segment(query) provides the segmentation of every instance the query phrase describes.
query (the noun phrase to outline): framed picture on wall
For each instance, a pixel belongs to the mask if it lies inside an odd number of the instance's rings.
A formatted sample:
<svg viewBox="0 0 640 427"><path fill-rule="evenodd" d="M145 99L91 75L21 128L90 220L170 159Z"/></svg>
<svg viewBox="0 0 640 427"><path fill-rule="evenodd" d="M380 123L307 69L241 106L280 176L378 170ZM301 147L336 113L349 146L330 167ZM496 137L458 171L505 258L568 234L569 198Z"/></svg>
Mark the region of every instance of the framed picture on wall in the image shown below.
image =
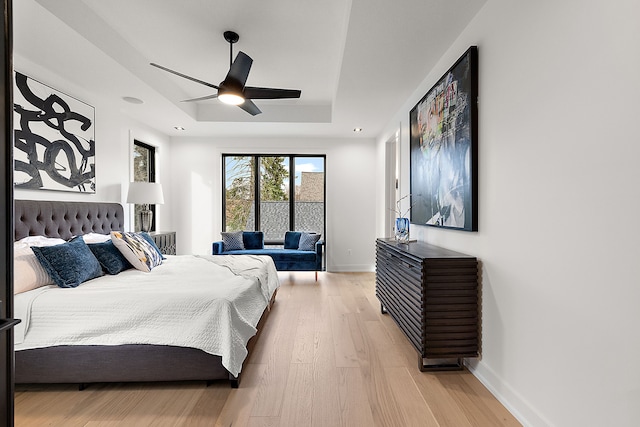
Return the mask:
<svg viewBox="0 0 640 427"><path fill-rule="evenodd" d="M478 112L477 108L478 86L478 51L476 46L471 46L410 111L410 147L411 223L468 231L478 231L478 210L477 180L478 148Z"/></svg>
<svg viewBox="0 0 640 427"><path fill-rule="evenodd" d="M86 193L95 193L95 144L94 107L56 90L25 75L16 71L14 75L14 188L31 189L56 190Z"/></svg>

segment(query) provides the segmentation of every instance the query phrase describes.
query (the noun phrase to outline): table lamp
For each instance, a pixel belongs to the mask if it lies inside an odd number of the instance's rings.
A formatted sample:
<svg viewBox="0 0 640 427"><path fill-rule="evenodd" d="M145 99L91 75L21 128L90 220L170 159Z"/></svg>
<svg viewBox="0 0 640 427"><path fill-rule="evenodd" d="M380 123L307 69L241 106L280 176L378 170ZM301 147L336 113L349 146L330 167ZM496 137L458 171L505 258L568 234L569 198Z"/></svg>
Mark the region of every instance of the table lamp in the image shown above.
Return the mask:
<svg viewBox="0 0 640 427"><path fill-rule="evenodd" d="M147 182L135 181L137 182L130 182L127 199L127 203L143 205L140 215L141 230L145 232L150 231L153 217L153 212L149 208L149 204L163 204L164 201L161 183L151 182Z"/></svg>

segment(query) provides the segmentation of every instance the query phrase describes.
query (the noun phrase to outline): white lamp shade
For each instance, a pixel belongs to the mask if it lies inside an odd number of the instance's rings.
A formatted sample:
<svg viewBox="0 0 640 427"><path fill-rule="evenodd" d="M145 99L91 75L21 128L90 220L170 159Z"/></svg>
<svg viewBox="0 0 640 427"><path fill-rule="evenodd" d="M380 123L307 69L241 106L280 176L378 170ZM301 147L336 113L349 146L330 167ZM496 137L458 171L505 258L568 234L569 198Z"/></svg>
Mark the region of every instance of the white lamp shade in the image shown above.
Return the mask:
<svg viewBox="0 0 640 427"><path fill-rule="evenodd" d="M152 182L130 182L127 199L127 203L138 204L163 204L164 202L162 187L160 183Z"/></svg>

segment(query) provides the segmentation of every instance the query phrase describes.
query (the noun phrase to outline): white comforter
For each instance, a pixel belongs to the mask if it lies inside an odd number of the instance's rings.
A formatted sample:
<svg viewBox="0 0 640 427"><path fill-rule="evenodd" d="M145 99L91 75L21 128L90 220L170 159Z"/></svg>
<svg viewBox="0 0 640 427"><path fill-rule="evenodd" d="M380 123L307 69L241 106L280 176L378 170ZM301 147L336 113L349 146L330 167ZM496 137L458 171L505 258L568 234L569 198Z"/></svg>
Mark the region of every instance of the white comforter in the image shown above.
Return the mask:
<svg viewBox="0 0 640 427"><path fill-rule="evenodd" d="M246 343L256 332L256 326L271 297L279 285L276 269L271 258L267 256L185 256L168 256L164 263L147 273L131 269L114 276L107 275L84 283L76 288L59 288L53 285L15 295L15 317L23 320L16 330L15 351L62 345L98 345L153 344L198 348L208 353L221 356L222 364L236 377L247 354Z"/></svg>

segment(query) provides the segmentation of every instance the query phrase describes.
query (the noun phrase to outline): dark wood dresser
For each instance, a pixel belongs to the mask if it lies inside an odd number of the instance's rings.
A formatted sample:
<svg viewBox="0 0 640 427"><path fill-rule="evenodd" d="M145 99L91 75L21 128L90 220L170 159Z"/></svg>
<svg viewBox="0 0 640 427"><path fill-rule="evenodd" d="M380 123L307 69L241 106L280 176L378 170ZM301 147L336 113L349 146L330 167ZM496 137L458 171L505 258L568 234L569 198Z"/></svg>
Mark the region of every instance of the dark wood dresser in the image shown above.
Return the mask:
<svg viewBox="0 0 640 427"><path fill-rule="evenodd" d="M419 353L419 370L463 369L463 357L478 357L480 345L479 271L477 258L421 242L399 244L393 239L376 239L376 294L381 303L381 309L392 317Z"/></svg>

